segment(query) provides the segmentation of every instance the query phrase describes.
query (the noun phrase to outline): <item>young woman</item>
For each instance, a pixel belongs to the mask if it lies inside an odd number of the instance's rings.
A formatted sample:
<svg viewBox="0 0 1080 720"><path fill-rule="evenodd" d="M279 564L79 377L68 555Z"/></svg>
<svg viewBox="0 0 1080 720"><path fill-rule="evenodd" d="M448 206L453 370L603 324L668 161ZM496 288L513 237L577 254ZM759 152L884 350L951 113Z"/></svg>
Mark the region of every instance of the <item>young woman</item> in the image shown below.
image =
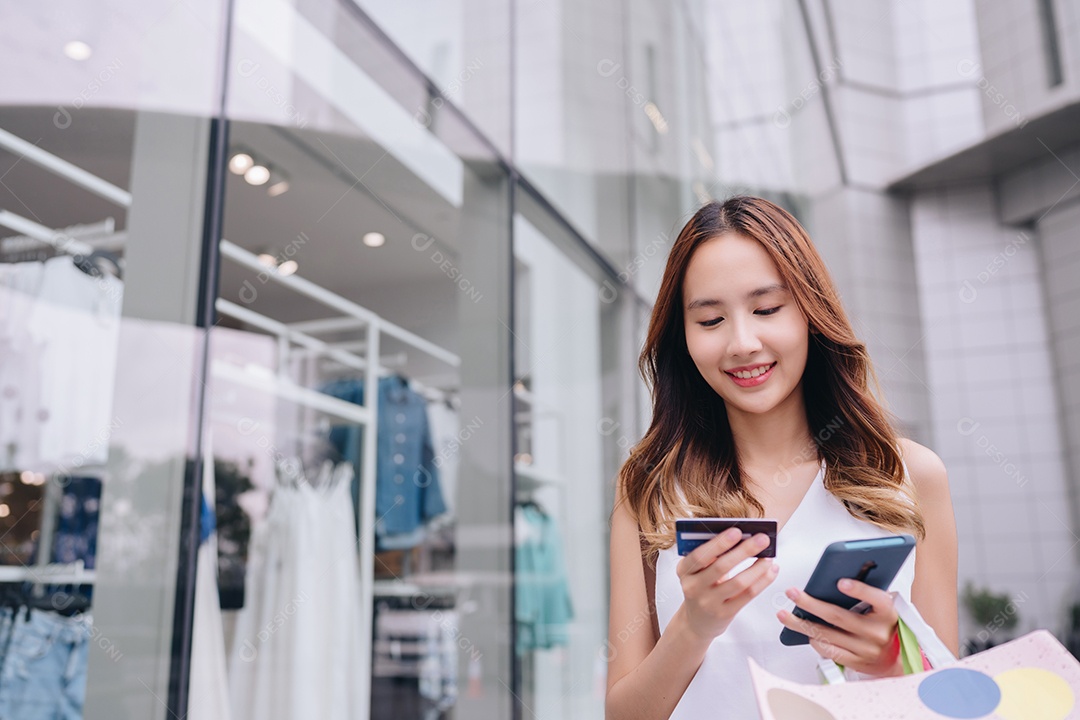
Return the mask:
<svg viewBox="0 0 1080 720"><path fill-rule="evenodd" d="M703 206L681 231L671 250L638 366L653 394L653 423L620 471L611 532L611 585L607 718L707 718L747 720L759 717L746 662L749 656L772 673L800 682L817 683L818 656L828 657L868 678L902 674L892 595L854 580L838 589L873 606L865 616L808 597L802 590L825 547L832 542L909 532L918 545L890 588L909 598L953 653L958 653L956 528L945 469L935 452L897 435L886 410L870 390L878 384L865 346L855 336L827 270L805 231L789 213L762 198L740 197ZM674 545L674 519L693 517L776 517L779 528L776 560L753 558L764 546L764 535L747 539L721 534L680 559ZM783 646L778 638L785 625L811 636L810 645ZM789 614L795 604L837 627L808 624Z"/></svg>

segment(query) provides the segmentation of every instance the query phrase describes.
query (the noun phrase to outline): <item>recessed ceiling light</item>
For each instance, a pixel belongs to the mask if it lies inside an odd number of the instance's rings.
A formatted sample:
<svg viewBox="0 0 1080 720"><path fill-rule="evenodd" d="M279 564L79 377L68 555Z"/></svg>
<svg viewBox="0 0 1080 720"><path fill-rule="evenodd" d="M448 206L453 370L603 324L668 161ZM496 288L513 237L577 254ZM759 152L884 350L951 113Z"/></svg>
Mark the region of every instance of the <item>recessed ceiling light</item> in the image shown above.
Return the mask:
<svg viewBox="0 0 1080 720"><path fill-rule="evenodd" d="M287 260L278 266L278 272L280 275L287 276L294 274L298 269L298 263L294 260Z"/></svg>
<svg viewBox="0 0 1080 720"><path fill-rule="evenodd" d="M64 47L64 52L67 57L77 61L83 61L89 58L92 54L92 50L89 45L81 41L70 41Z"/></svg>
<svg viewBox="0 0 1080 720"><path fill-rule="evenodd" d="M237 175L242 175L255 164L252 156L246 153L240 152L232 156L229 162L229 168L231 172Z"/></svg>
<svg viewBox="0 0 1080 720"><path fill-rule="evenodd" d="M289 190L289 181L281 180L268 187L267 192L271 197L275 197L281 195Z"/></svg>
<svg viewBox="0 0 1080 720"><path fill-rule="evenodd" d="M277 261L275 257L268 253L263 253L258 255L257 260L263 265L267 267L274 267L277 265Z"/></svg>
<svg viewBox="0 0 1080 720"><path fill-rule="evenodd" d="M649 101L644 105L643 110L653 125L656 131L660 134L667 134L669 127L667 121L655 103Z"/></svg>
<svg viewBox="0 0 1080 720"><path fill-rule="evenodd" d="M385 242L385 237L382 233L374 232L369 232L364 235L362 239L365 245L372 247L377 247L382 246Z"/></svg>
<svg viewBox="0 0 1080 720"><path fill-rule="evenodd" d="M269 180L270 172L267 167L260 165L252 165L244 174L244 178L249 184L257 186L263 185Z"/></svg>

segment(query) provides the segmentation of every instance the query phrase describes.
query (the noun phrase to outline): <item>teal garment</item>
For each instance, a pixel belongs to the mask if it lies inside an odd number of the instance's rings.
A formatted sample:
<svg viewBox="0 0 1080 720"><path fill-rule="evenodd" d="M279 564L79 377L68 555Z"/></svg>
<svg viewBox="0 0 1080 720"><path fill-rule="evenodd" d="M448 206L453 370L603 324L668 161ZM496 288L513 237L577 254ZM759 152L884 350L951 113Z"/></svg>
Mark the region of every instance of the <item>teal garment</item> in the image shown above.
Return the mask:
<svg viewBox="0 0 1080 720"><path fill-rule="evenodd" d="M562 549L561 538L555 521L534 504L517 505L514 522L523 524L518 529L515 553L516 561L516 616L518 632L517 650L519 654L539 649L547 649L568 644L569 638L567 623L574 618Z"/></svg>

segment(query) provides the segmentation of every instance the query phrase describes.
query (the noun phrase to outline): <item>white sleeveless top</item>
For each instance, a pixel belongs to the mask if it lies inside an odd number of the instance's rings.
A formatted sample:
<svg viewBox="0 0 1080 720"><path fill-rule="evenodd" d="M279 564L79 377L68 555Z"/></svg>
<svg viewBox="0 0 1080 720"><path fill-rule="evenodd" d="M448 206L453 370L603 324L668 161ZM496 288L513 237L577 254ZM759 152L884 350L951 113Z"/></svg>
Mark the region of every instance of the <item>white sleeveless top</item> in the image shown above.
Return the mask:
<svg viewBox="0 0 1080 720"><path fill-rule="evenodd" d="M807 684L819 684L816 666L820 656L810 645L784 646L779 639L783 625L775 615L779 609L793 609L794 603L783 594L788 587L804 588L824 549L832 542L882 537L892 533L868 522L854 518L824 486L825 461L800 504L778 534L776 562L780 569L775 580L738 612L726 631L712 642L701 665L671 716L673 720L701 720L707 718L741 720L759 718L746 658L752 657L764 668L780 677ZM656 568L655 598L659 629L663 632L684 599L675 568L680 558L674 545L659 552ZM890 587L909 600L914 574L915 551L913 550ZM732 575L751 565L755 558L749 558L733 568Z"/></svg>

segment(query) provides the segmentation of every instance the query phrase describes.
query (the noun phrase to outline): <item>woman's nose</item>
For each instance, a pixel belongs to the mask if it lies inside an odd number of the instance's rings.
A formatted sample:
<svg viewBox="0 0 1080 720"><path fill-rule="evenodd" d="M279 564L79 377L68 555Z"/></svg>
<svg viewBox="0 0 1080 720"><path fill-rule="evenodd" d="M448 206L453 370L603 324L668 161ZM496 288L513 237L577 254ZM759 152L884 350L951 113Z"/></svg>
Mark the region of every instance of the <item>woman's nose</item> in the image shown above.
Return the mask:
<svg viewBox="0 0 1080 720"><path fill-rule="evenodd" d="M746 357L760 350L762 346L759 338L750 321L744 320L734 320L731 324L732 335L728 353L735 357Z"/></svg>

